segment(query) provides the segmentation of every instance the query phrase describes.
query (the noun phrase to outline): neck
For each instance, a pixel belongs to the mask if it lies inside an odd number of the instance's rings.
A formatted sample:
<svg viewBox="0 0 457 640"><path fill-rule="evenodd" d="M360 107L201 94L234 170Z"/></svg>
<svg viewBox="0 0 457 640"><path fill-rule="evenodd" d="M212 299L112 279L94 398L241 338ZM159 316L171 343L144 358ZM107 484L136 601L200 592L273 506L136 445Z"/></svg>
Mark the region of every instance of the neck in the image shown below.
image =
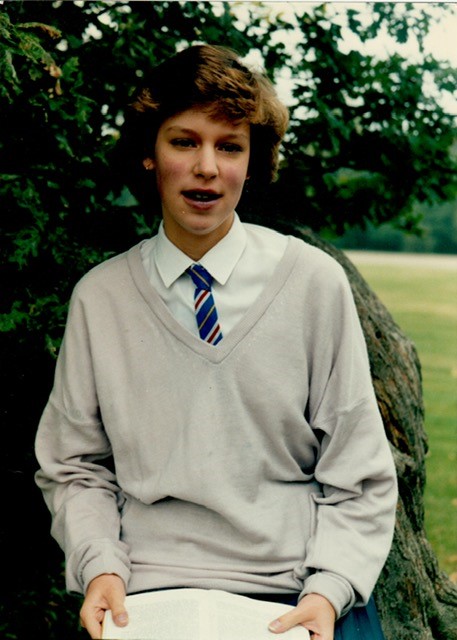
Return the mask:
<svg viewBox="0 0 457 640"><path fill-rule="evenodd" d="M176 245L180 250L191 258L194 262L198 262L202 257L216 245L223 236L217 240L210 241L210 239L202 238L189 238L189 242L181 242Z"/></svg>

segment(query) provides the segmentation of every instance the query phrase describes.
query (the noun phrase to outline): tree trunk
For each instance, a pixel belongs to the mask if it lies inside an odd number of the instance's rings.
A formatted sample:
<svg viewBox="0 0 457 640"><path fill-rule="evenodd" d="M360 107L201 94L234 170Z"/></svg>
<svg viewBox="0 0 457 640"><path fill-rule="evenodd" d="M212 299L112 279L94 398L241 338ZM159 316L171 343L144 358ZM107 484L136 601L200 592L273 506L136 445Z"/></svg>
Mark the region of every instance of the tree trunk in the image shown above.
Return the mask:
<svg viewBox="0 0 457 640"><path fill-rule="evenodd" d="M457 640L457 588L439 568L438 563L425 534L423 496L425 481L425 457L427 450L427 439L424 429L424 414L420 363L415 347L396 324L387 310L369 287L355 267L344 254L309 231L289 228L287 232L302 238L307 242L322 249L334 257L345 269L350 282L367 343L374 386L387 435L390 441L398 475L399 495L395 533L392 549L374 593L386 640Z"/></svg>

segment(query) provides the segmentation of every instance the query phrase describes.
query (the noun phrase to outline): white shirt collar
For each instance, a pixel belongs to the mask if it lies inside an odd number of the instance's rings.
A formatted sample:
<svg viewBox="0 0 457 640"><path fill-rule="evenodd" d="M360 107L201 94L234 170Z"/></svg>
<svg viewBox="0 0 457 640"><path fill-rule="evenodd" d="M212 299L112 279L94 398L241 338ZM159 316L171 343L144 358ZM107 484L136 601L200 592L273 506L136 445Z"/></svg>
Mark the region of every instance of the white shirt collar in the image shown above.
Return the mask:
<svg viewBox="0 0 457 640"><path fill-rule="evenodd" d="M202 257L199 263L206 268L216 281L222 285L226 283L246 247L246 232L237 214L235 214L232 226L227 234L210 250ZM169 288L186 270L194 261L171 242L167 237L161 223L157 236L154 255L156 266L165 286Z"/></svg>

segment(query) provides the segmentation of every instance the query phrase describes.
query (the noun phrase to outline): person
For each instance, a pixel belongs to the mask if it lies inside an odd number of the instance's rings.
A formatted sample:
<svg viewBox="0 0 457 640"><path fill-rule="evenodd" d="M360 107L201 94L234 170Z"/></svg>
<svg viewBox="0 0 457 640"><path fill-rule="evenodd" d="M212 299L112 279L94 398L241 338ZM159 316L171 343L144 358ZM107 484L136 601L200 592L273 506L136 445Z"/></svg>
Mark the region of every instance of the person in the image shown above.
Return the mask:
<svg viewBox="0 0 457 640"><path fill-rule="evenodd" d="M191 46L154 68L129 105L121 146L129 177L152 203L157 195L162 217L157 234L90 270L74 288L53 387L36 435L37 482L52 515L52 534L65 552L67 591L84 594L80 621L92 638L100 637L104 612L110 608L118 626L129 624L124 602L126 593L185 587L215 588L263 599L292 603L292 611L270 623L270 631L277 634L300 624L317 640L383 637L371 595L391 546L397 493L394 465L373 390L366 347L349 285L341 266L327 254L301 240L259 225L242 223L236 210L246 183L264 185L277 171L279 148L288 125L288 113L265 74L247 67L232 49L204 44Z"/></svg>

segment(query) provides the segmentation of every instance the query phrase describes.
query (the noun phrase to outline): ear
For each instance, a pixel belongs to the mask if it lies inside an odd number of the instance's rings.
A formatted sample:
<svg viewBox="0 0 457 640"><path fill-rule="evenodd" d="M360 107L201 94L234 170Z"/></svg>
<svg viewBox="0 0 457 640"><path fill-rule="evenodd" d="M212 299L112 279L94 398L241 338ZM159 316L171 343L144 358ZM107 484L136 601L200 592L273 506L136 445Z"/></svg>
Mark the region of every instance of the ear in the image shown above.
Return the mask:
<svg viewBox="0 0 457 640"><path fill-rule="evenodd" d="M153 170L155 167L155 163L153 159L149 157L148 157L143 160L143 165L146 170Z"/></svg>

